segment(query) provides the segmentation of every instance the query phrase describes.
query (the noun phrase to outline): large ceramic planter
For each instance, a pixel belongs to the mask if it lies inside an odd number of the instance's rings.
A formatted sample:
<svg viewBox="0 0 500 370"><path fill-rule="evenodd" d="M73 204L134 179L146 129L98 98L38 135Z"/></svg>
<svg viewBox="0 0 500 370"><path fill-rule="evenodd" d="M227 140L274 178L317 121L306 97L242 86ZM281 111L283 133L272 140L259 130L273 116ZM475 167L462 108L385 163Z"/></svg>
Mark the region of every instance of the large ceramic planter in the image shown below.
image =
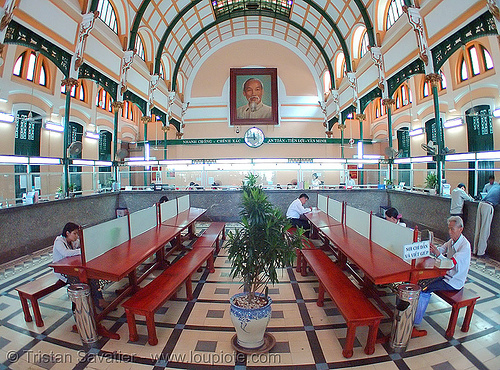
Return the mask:
<svg viewBox="0 0 500 370"><path fill-rule="evenodd" d="M250 349L255 349L261 347L265 342L264 337L265 331L271 317L271 306L272 300L267 296L268 302L264 307L248 309L236 306L233 302L236 297L240 297L248 293L239 293L230 298L231 307L230 310L230 314L232 322L235 327L237 335L237 342L239 346ZM262 294L256 293L258 295L263 296Z"/></svg>

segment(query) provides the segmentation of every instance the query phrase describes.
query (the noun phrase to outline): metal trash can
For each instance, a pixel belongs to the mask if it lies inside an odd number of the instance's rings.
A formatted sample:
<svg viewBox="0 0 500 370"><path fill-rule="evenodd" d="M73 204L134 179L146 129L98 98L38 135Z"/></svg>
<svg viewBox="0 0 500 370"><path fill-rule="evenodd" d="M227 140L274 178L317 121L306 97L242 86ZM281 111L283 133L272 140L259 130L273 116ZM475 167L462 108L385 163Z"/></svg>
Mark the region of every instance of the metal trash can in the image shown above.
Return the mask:
<svg viewBox="0 0 500 370"><path fill-rule="evenodd" d="M92 300L90 293L90 287L86 284L72 284L67 289L68 295L73 304L73 312L79 334L84 345L89 345L97 342L96 325L94 315Z"/></svg>
<svg viewBox="0 0 500 370"><path fill-rule="evenodd" d="M415 314L418 304L418 300L421 290L419 285L413 284L402 284L398 286L396 302L396 306L394 314L393 323L391 331L390 344L391 349L395 352L405 352L407 345L412 333Z"/></svg>

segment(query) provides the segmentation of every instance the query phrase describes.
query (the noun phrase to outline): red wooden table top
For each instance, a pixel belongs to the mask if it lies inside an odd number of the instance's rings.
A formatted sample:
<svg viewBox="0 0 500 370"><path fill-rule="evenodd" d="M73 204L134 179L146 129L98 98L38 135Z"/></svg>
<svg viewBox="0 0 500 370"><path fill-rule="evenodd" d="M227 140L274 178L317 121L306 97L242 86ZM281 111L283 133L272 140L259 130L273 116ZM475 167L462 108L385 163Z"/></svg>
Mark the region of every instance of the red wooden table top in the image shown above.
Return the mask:
<svg viewBox="0 0 500 370"><path fill-rule="evenodd" d="M205 209L190 207L189 209L176 215L176 216L168 219L162 222L162 225L174 226L184 229L193 223L207 211Z"/></svg>
<svg viewBox="0 0 500 370"><path fill-rule="evenodd" d="M312 212L309 212L303 215L317 228L327 227L332 226L336 226L341 225L341 222L336 220L332 217L326 214L325 212L317 210L313 210Z"/></svg>
<svg viewBox="0 0 500 370"><path fill-rule="evenodd" d="M109 250L103 254L89 261L83 266L80 256L68 257L49 265L57 272L75 276L78 276L79 269L85 269L87 273L88 278L95 278L115 281L119 281L131 272L145 260L156 252L168 242L176 237L183 230L179 227L162 225L151 229Z"/></svg>

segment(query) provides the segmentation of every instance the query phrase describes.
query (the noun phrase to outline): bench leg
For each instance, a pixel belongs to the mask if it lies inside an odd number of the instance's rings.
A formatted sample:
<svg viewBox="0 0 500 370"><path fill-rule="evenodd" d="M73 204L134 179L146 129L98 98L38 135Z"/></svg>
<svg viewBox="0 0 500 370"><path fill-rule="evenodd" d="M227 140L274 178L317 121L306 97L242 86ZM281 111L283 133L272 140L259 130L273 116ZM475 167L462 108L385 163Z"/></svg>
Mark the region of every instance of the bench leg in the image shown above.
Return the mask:
<svg viewBox="0 0 500 370"><path fill-rule="evenodd" d="M186 289L187 300L190 301L193 299L192 288L192 284L191 275L186 279L185 283Z"/></svg>
<svg viewBox="0 0 500 370"><path fill-rule="evenodd" d="M466 314L461 329L462 332L468 332L470 325L470 323L474 309L475 305L475 301L472 302L472 303L467 306Z"/></svg>
<svg viewBox="0 0 500 370"><path fill-rule="evenodd" d="M446 338L449 339L453 337L458 317L459 310L459 306L457 305L452 305L452 309L449 322L448 327L445 334Z"/></svg>
<svg viewBox="0 0 500 370"><path fill-rule="evenodd" d="M364 352L368 355L372 355L375 351L375 346L379 324L379 321L376 321L376 322L370 325L369 326L369 331L368 335L367 342Z"/></svg>
<svg viewBox="0 0 500 370"><path fill-rule="evenodd" d="M306 259L301 256L301 276L305 277L306 275L307 277L307 263Z"/></svg>
<svg viewBox="0 0 500 370"><path fill-rule="evenodd" d="M129 341L134 342L138 341L138 336L135 318L135 314L126 309L125 311L126 313L127 320L129 331Z"/></svg>
<svg viewBox="0 0 500 370"><path fill-rule="evenodd" d="M23 294L19 293L19 296L21 303L25 319L26 322L32 322L32 318L29 309L29 307L27 299Z"/></svg>
<svg viewBox="0 0 500 370"><path fill-rule="evenodd" d="M214 263L214 258L213 254L211 254L208 259L207 262L207 268L208 268L210 273L214 273L215 272Z"/></svg>
<svg viewBox="0 0 500 370"><path fill-rule="evenodd" d="M296 249L296 270L297 272L301 272L301 263L302 265L301 258L301 253L299 249Z"/></svg>
<svg viewBox="0 0 500 370"><path fill-rule="evenodd" d="M355 341L356 326L353 325L348 323L347 326L347 335L345 344L342 353L345 358L349 358L352 357L353 353L354 339Z"/></svg>
<svg viewBox="0 0 500 370"><path fill-rule="evenodd" d="M319 283L318 298L317 302L317 306L322 307L323 307L324 303L324 299L325 289L322 283L320 281Z"/></svg>
<svg viewBox="0 0 500 370"><path fill-rule="evenodd" d="M31 304L33 309L33 313L35 318L36 326L39 327L43 327L44 325L37 299L33 297L34 298L30 298Z"/></svg>
<svg viewBox="0 0 500 370"><path fill-rule="evenodd" d="M148 334L148 343L152 346L154 346L158 344L158 340L156 335L156 331L154 319L154 312L148 312L146 315L146 319Z"/></svg>

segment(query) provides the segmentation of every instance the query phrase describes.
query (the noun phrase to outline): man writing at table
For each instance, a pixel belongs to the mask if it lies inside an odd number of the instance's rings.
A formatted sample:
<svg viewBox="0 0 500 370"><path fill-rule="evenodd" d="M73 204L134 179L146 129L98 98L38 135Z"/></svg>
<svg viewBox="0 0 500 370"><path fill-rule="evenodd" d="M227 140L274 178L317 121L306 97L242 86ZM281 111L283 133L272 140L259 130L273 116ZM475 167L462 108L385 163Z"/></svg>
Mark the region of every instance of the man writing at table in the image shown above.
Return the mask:
<svg viewBox="0 0 500 370"><path fill-rule="evenodd" d="M304 209L304 205L309 198L307 194L303 193L290 204L286 213L286 216L294 227L301 227L307 230L311 229L309 223L305 217L304 214L313 210L309 207Z"/></svg>
<svg viewBox="0 0 500 370"><path fill-rule="evenodd" d="M434 246L431 242L430 247L431 253L441 260L442 265L448 264L452 267L447 271L446 275L433 281L421 291L415 316L414 326L418 326L421 322L424 314L428 305L431 293L435 291L457 291L463 288L466 280L469 269L471 257L471 249L469 241L462 235L463 227L463 220L458 216L451 216L447 221L450 240L438 247ZM419 330L414 327L412 337L424 336L428 333L424 330Z"/></svg>

